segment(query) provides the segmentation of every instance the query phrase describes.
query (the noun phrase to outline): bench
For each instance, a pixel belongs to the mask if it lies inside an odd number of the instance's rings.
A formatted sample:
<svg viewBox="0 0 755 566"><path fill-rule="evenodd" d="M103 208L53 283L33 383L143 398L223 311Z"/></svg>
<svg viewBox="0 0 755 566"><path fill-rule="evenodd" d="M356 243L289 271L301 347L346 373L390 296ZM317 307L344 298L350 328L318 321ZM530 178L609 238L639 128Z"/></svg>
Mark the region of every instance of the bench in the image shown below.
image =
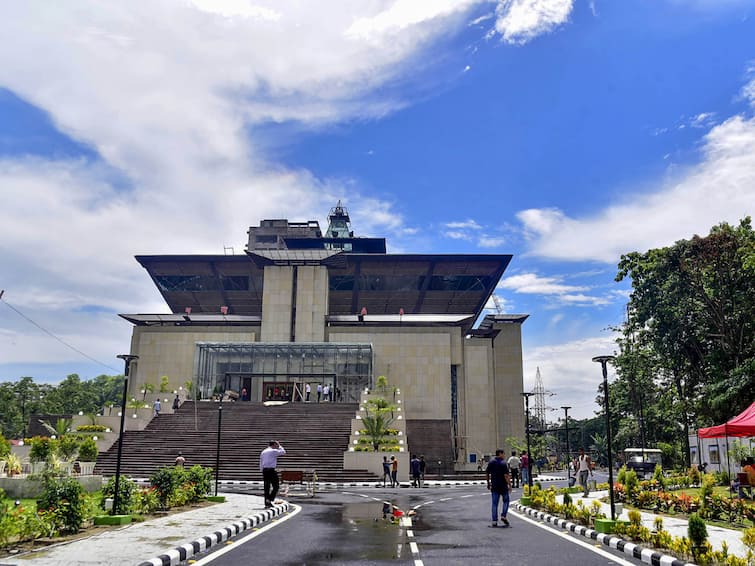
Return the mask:
<svg viewBox="0 0 755 566"><path fill-rule="evenodd" d="M280 480L282 484L281 489L281 495L289 495L291 486L303 486L307 496L314 497L317 487L317 475L314 469L280 469L279 474Z"/></svg>

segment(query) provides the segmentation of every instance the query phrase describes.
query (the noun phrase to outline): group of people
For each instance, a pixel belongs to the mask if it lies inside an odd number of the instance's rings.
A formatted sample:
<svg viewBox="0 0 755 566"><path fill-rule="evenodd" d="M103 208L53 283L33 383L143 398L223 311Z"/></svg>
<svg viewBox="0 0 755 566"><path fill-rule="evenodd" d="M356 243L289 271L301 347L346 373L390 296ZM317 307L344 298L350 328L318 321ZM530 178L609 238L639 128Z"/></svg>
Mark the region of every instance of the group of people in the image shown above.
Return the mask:
<svg viewBox="0 0 755 566"><path fill-rule="evenodd" d="M341 400L341 390L337 387L332 387L328 384L318 384L316 388L316 397L318 404L322 401L328 402L339 401ZM305 385L305 402L310 402L311 390L311 385L307 382Z"/></svg>
<svg viewBox="0 0 755 566"><path fill-rule="evenodd" d="M520 455L517 455L517 451L513 450L510 457L507 460L512 487L516 488L520 487L520 479L522 484L528 484L531 470L531 461L526 451L522 451Z"/></svg>
<svg viewBox="0 0 755 566"><path fill-rule="evenodd" d="M382 464L383 472L383 487L386 487L386 480L390 482L391 487L396 487L400 484L397 479L398 467L398 462L395 456L391 456L390 461L389 461L387 456L384 456Z"/></svg>

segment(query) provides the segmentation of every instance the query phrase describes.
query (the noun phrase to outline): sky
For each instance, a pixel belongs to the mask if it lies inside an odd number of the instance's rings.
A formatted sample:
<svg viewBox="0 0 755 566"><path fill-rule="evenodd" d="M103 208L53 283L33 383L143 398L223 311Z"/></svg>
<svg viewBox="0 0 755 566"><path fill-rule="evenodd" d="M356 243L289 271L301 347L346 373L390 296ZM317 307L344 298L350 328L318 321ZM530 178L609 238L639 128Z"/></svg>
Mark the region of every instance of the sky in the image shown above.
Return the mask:
<svg viewBox="0 0 755 566"><path fill-rule="evenodd" d="M308 2L240 0L157 0L114 3L74 0L62 3L0 1L0 291L0 382L27 376L53 383L74 372L85 378L123 372L116 355L129 351L131 326L116 314L168 312L166 306L135 254L223 254L226 247L243 254L247 229L265 218L326 221L327 212L340 198L349 210L356 235L387 237L389 252L514 254L496 292L502 312L530 314L523 327L524 388L531 391L539 367L551 421L568 405L574 418L593 417L601 371L591 357L614 352L612 328L622 323L630 286L614 281L621 254L670 245L753 213L755 188L755 4L742 0L433 0L383 0Z"/></svg>

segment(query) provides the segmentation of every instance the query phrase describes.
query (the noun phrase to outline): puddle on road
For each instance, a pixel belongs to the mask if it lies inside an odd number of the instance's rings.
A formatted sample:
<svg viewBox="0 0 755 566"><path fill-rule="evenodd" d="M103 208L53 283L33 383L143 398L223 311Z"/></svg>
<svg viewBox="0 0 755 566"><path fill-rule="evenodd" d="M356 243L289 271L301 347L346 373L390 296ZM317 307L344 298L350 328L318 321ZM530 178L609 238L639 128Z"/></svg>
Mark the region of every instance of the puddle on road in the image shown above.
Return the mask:
<svg viewBox="0 0 755 566"><path fill-rule="evenodd" d="M363 560L391 560L412 558L405 530L400 524L401 517L395 516L391 505L383 502L360 502L340 504L337 511L323 518L323 521L345 530L344 535L340 539L339 548L311 552L305 558L304 563L308 564L333 560L345 560L357 562Z"/></svg>

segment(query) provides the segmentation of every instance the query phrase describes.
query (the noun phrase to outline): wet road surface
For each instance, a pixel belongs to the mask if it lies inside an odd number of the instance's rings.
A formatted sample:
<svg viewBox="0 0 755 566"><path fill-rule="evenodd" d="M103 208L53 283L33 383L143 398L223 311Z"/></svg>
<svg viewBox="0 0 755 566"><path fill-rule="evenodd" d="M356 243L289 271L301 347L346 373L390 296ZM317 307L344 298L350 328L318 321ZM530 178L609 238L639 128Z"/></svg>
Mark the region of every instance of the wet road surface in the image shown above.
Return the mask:
<svg viewBox="0 0 755 566"><path fill-rule="evenodd" d="M451 488L410 489L354 488L346 490L320 493L313 499L289 499L301 509L251 535L239 537L224 548L196 557L199 565L238 566L254 563L281 565L348 565L411 564L415 566L440 564L515 564L519 565L578 564L582 566L613 564L640 564L595 543L536 522L511 512L509 516L511 528L490 528L490 496L483 486ZM522 490L515 490L512 499L518 498Z"/></svg>

